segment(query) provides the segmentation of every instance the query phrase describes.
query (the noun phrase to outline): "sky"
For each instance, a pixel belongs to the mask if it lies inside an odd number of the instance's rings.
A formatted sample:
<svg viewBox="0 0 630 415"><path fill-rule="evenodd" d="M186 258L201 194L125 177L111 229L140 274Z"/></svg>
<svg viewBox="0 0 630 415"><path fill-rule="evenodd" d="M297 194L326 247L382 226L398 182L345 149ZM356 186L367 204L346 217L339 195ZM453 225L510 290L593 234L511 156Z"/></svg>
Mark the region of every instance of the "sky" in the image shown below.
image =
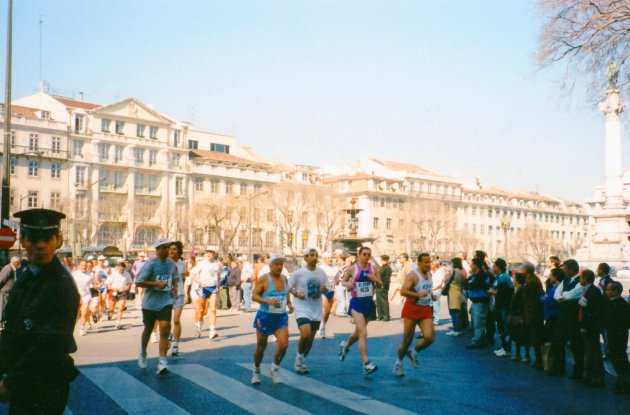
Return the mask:
<svg viewBox="0 0 630 415"><path fill-rule="evenodd" d="M541 70L536 61L537 37L543 22L532 1L478 0L249 0L193 1L139 0L81 1L14 0L13 39L13 99L37 92L41 74L53 92L77 98L84 91L86 101L107 104L133 96L175 119L192 121L197 129L231 135L263 157L316 166L354 162L365 156L416 164L442 174L469 179L479 178L483 186L515 191L536 191L582 203L604 179L604 120L596 104L603 94L586 94L579 84L572 91L562 88L563 65ZM0 3L0 73L4 95L7 1ZM623 146L629 147L624 129ZM624 166L629 151L623 150Z"/></svg>

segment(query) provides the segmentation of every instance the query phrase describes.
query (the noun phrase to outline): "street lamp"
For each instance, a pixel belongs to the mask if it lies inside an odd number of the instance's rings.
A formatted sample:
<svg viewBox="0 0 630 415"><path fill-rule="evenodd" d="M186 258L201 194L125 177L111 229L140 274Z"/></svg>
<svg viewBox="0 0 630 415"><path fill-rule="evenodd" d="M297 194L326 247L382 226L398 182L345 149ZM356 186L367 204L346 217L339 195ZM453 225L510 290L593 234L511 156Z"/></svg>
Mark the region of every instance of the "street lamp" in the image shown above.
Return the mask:
<svg viewBox="0 0 630 415"><path fill-rule="evenodd" d="M509 263L508 258L508 231L510 230L511 222L511 217L506 214L504 214L500 219L500 221L501 227L504 233L504 252L506 263Z"/></svg>

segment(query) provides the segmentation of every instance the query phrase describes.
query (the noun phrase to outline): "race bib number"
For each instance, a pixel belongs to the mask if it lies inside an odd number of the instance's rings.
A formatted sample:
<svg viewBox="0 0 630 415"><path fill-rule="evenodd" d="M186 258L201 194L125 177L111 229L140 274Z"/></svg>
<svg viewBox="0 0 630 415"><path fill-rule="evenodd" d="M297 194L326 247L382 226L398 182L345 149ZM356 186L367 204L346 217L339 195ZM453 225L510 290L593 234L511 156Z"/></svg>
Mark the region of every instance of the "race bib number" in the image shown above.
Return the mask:
<svg viewBox="0 0 630 415"><path fill-rule="evenodd" d="M361 281L356 283L356 289L357 297L369 297L373 296L373 287L371 282L367 281Z"/></svg>
<svg viewBox="0 0 630 415"><path fill-rule="evenodd" d="M287 301L286 297L282 296L274 296L276 297L269 297L278 301L278 305L269 305L269 312L271 313L278 314L285 313L287 302Z"/></svg>
<svg viewBox="0 0 630 415"><path fill-rule="evenodd" d="M156 277L156 281L161 282L159 281L163 281L167 283L167 286L164 288L159 288L155 287L156 291L161 291L168 292L172 290L172 275L168 274L170 275L157 275Z"/></svg>
<svg viewBox="0 0 630 415"><path fill-rule="evenodd" d="M320 290L319 283L318 279L313 279L308 281L307 282L307 297L311 299L319 299L321 296Z"/></svg>

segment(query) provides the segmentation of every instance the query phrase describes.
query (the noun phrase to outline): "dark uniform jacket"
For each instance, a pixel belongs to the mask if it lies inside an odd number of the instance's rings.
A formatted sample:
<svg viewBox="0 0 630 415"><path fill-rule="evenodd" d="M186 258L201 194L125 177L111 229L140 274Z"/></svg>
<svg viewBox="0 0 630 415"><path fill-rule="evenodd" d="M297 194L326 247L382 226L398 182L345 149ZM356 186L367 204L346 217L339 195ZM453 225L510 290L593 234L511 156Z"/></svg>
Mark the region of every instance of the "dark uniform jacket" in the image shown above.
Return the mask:
<svg viewBox="0 0 630 415"><path fill-rule="evenodd" d="M586 307L580 306L578 314L578 322L579 328L587 329L591 334L595 334L601 332L603 324L603 317L605 302L603 295L596 285L590 285L585 291L583 295L587 301Z"/></svg>
<svg viewBox="0 0 630 415"><path fill-rule="evenodd" d="M75 378L78 372L68 354L77 350L73 335L80 298L75 282L58 258L54 257L52 262L40 268L36 275L28 267L14 285L5 310L2 323L4 327L0 340L0 372L4 374L4 385L13 393L20 393L37 383L68 382Z"/></svg>

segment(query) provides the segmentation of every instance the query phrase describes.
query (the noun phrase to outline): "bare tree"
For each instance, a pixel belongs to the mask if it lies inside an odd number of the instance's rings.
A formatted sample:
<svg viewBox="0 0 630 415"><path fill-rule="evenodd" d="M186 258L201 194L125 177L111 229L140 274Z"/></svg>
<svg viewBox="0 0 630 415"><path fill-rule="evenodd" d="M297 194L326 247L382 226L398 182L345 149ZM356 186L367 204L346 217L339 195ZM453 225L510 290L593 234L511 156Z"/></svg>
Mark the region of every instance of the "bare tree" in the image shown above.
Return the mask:
<svg viewBox="0 0 630 415"><path fill-rule="evenodd" d="M312 193L310 191L310 186L288 183L284 183L276 186L269 195L276 210L275 221L275 226L284 232L285 236L286 246L289 250L290 254L295 258L300 231L306 230L309 210L311 206Z"/></svg>
<svg viewBox="0 0 630 415"><path fill-rule="evenodd" d="M316 217L316 226L318 235L321 235L321 249L326 250L331 249L332 240L342 234L344 222L344 214L342 210L346 203L344 198L335 197L328 189L321 189L315 194L314 209Z"/></svg>
<svg viewBox="0 0 630 415"><path fill-rule="evenodd" d="M243 210L237 198L229 196L225 196L221 198L213 197L201 200L196 203L195 208L196 216L195 225L204 229L207 236L206 243L211 244L215 244L219 246L221 254L225 255L234 250L234 245L235 239L239 233L244 227L247 221L247 216L243 214Z"/></svg>
<svg viewBox="0 0 630 415"><path fill-rule="evenodd" d="M545 263L548 257L552 255L557 255L562 253L562 248L560 242L550 236L550 231L533 222L528 222L510 245L520 245L521 249L520 254L522 258L538 263Z"/></svg>
<svg viewBox="0 0 630 415"><path fill-rule="evenodd" d="M538 59L543 67L560 61L566 61L567 73L571 78L582 75L589 75L594 77L593 91L601 91L604 78L599 75L605 73L612 58L621 72L628 73L628 59L630 55L630 0L538 0L539 10L546 20L539 37L539 46ZM620 87L628 87L628 79L620 81ZM608 76L610 85L612 75L617 82L616 74L609 72Z"/></svg>
<svg viewBox="0 0 630 415"><path fill-rule="evenodd" d="M456 220L455 211L449 204L442 200L424 199L417 199L408 204L407 203L409 222L411 226L411 239L418 242L415 246L419 248L419 250L429 252L437 252L448 236L446 231L452 228Z"/></svg>

